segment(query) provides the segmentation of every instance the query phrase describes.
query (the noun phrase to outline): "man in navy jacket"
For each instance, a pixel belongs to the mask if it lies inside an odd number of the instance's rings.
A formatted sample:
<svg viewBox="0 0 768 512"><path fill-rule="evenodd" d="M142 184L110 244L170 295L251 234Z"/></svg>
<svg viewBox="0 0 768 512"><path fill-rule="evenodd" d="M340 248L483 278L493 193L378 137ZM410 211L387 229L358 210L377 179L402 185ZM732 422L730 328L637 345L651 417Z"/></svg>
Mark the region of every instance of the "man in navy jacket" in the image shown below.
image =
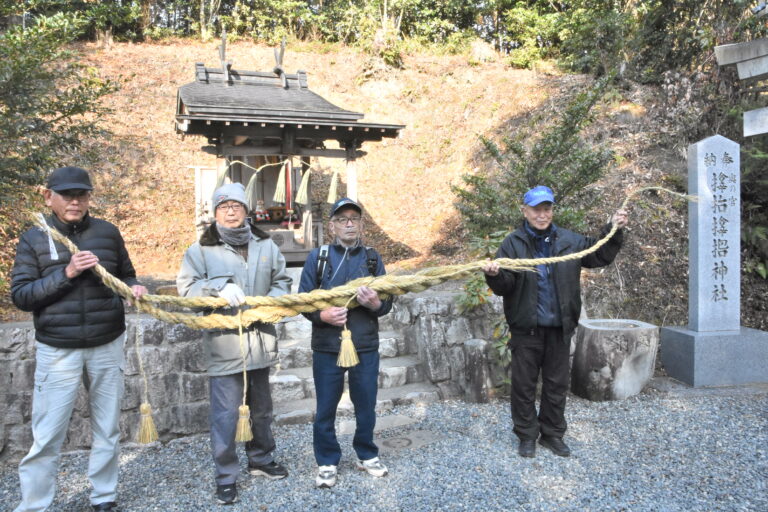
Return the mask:
<svg viewBox="0 0 768 512"><path fill-rule="evenodd" d="M581 309L580 280L581 267L594 268L611 264L621 247L624 233L619 229L611 239L597 251L577 260L537 266L537 273L500 270L497 263L489 261L483 268L488 285L495 294L503 297L505 317L510 331L509 347L512 352L511 375L511 410L515 433L520 440L518 451L522 457L535 457L535 440L557 455L567 457L571 451L562 439L567 426L564 414L569 381L570 339L577 325ZM556 226L552 222L555 198L552 190L544 186L536 186L524 195L522 212L525 219L523 225L504 240L496 254L496 258L541 258L561 256L582 251L594 245L597 240ZM610 220L621 228L627 224L627 212L618 209ZM540 408L537 416L535 405L536 387L540 371L542 376L542 388ZM602 237L610 231L611 223L603 228Z"/></svg>
<svg viewBox="0 0 768 512"><path fill-rule="evenodd" d="M357 467L376 477L383 477L389 472L378 457L378 448L373 440L379 365L378 317L388 314L392 306L392 299L381 300L376 291L366 286L360 286L355 299L361 306L351 309L334 306L321 311L304 314L312 323L313 374L316 391L317 408L313 431L313 444L316 460L319 467L315 483L320 489L335 486L341 453L335 430L336 409L343 393L344 373L348 371L349 393L355 409L356 427L353 444L357 457ZM384 265L376 251L363 245L361 239L363 230L362 211L360 205L347 197L337 201L331 208L329 230L335 239L333 244L311 251L304 265L298 292L308 292L318 288L327 289L343 285L357 278L385 274ZM341 333L345 324L349 329L361 363L353 367L344 368L337 365Z"/></svg>

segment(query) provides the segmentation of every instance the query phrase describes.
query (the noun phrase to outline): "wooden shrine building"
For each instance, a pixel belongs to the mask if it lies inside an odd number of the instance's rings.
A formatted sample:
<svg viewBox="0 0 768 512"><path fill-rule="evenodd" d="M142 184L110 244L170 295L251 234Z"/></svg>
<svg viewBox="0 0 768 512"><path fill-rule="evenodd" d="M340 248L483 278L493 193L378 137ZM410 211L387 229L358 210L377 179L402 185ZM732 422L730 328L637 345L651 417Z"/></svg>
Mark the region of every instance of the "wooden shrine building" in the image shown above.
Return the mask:
<svg viewBox="0 0 768 512"><path fill-rule="evenodd" d="M322 218L313 218L310 198L304 206L296 203L296 194L301 180L309 178L309 162L311 157L343 158L346 162L348 196L357 200L356 158L365 155L361 148L365 142L397 137L405 125L363 122L364 114L339 108L310 90L305 70L287 75L282 69L282 59L285 46L275 50L276 67L270 72L236 70L226 59L225 35L220 50L221 68L209 68L200 63L195 64L195 80L179 88L177 98L176 131L184 135L206 136L208 144L203 150L225 160L222 172L213 177L196 176L198 192L198 220L212 217L210 198L216 185L226 179L246 183L252 210L265 213L251 218L263 224L262 228L270 232L290 265L302 265L308 251L323 241ZM284 181L285 193L283 201L274 201L279 179ZM306 197L312 197L309 189Z"/></svg>

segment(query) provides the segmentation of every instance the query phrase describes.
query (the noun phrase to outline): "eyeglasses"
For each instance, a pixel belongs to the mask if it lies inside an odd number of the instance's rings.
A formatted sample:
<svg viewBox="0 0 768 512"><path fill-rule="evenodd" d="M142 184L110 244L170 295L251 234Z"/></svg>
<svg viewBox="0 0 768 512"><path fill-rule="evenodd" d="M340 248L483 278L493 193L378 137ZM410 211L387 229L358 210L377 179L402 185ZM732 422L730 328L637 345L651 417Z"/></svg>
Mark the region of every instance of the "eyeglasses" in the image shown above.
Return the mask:
<svg viewBox="0 0 768 512"><path fill-rule="evenodd" d="M235 202L236 203L222 204L218 205L216 208L221 211L230 210L236 213L242 211L244 207L242 204Z"/></svg>
<svg viewBox="0 0 768 512"><path fill-rule="evenodd" d="M346 225L350 222L355 225L360 223L361 221L361 217L357 216L358 217L338 217L333 219L333 221L337 223L337 224Z"/></svg>
<svg viewBox="0 0 768 512"><path fill-rule="evenodd" d="M88 190L74 189L69 189L71 190L66 190L55 192L58 195L66 202L71 202L75 200L82 201L88 200L90 197L90 193Z"/></svg>

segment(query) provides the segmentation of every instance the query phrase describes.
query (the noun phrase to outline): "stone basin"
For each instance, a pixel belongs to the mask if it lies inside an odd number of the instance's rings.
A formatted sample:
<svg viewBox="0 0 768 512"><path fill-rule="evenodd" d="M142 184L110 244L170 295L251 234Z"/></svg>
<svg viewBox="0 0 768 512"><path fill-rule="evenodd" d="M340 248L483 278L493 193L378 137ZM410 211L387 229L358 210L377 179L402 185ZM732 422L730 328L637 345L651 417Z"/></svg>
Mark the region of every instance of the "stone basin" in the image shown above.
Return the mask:
<svg viewBox="0 0 768 512"><path fill-rule="evenodd" d="M624 399L639 393L648 382L653 375L658 347L659 331L657 326L637 320L625 319L581 319L578 326L571 374L571 389L574 394L595 401Z"/></svg>

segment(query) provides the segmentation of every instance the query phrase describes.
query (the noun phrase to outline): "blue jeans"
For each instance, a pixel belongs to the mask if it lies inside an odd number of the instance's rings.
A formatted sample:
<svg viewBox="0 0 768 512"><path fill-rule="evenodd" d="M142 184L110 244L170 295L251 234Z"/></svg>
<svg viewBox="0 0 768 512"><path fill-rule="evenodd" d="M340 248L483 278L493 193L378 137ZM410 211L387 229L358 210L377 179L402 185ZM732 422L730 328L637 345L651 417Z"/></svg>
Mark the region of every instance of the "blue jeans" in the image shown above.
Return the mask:
<svg viewBox="0 0 768 512"><path fill-rule="evenodd" d="M356 428L353 440L353 447L359 459L367 460L378 456L378 448L373 441L373 432L376 420L375 407L376 403L379 365L379 351L358 352L360 363L354 367L346 368L337 366L338 354L314 351L313 356L313 374L316 391L317 410L313 430L313 444L315 456L318 465L338 465L341 457L341 451L336 435L335 426L336 410L342 396L344 384L344 373L348 371L349 389L350 397L355 409Z"/></svg>

